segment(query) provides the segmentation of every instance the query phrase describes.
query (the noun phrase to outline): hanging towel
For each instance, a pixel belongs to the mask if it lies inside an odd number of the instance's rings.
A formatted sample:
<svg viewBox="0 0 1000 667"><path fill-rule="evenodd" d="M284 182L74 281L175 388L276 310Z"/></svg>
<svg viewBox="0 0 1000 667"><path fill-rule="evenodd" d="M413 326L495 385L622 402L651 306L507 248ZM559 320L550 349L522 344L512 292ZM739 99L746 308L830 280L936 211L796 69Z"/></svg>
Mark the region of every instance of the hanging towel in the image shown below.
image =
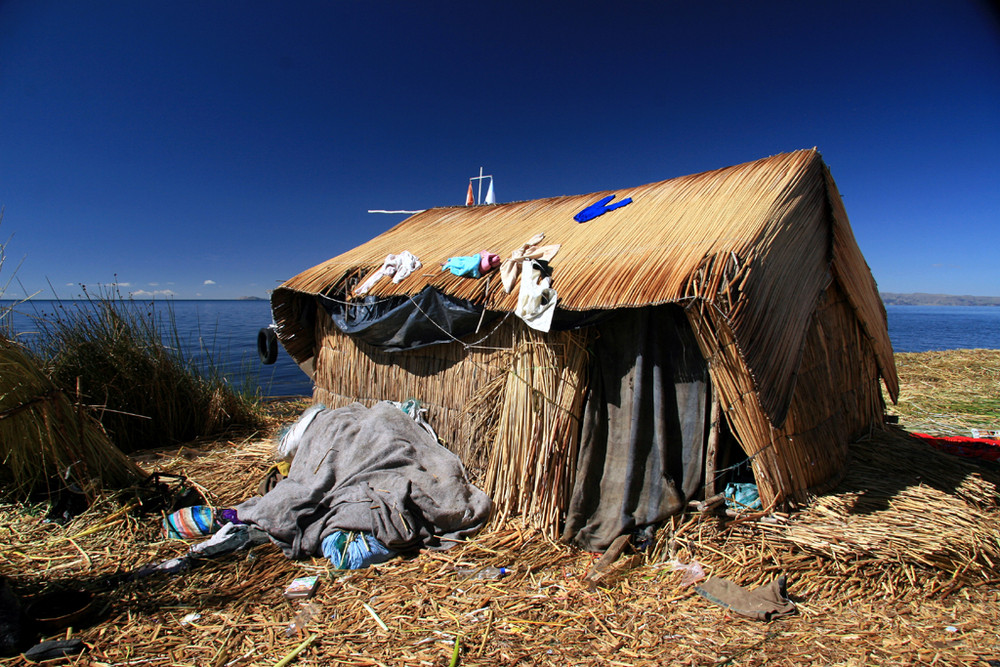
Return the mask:
<svg viewBox="0 0 1000 667"><path fill-rule="evenodd" d="M515 314L520 318L530 327L539 331L546 332L550 330L557 300L557 293L551 286L551 279L544 275L541 268L536 261L525 259L521 274L521 282Z"/></svg>
<svg viewBox="0 0 1000 667"><path fill-rule="evenodd" d="M494 193L493 180L491 177L490 182L487 194L485 200L485 204L496 204L495 194Z"/></svg>
<svg viewBox="0 0 1000 667"><path fill-rule="evenodd" d="M520 273L523 259L535 259L548 262L556 255L561 246L559 244L543 246L538 245L545 237L544 233L540 233L530 239L520 248L512 251L511 256L500 264L501 279L505 292L509 294L513 291L515 281Z"/></svg>
<svg viewBox="0 0 1000 667"><path fill-rule="evenodd" d="M496 254L483 249L479 254L480 260L480 274L483 275L500 266L500 257Z"/></svg>
<svg viewBox="0 0 1000 667"><path fill-rule="evenodd" d="M471 256L450 257L442 266L442 270L448 270L454 275L461 277L478 278L481 276L480 269L481 258L479 254Z"/></svg>
<svg viewBox="0 0 1000 667"><path fill-rule="evenodd" d="M392 282L397 284L407 277L415 270L422 267L420 260L414 255L408 251L404 251L397 255L391 254L387 255L381 268L367 277L365 281L355 289L354 294L358 296L363 296L382 278L389 275L393 276Z"/></svg>
<svg viewBox="0 0 1000 667"><path fill-rule="evenodd" d="M610 195L591 205L585 208L575 215L574 218L578 223L583 223L600 216L607 212L627 205L633 202L630 197L613 204L608 204L616 195Z"/></svg>

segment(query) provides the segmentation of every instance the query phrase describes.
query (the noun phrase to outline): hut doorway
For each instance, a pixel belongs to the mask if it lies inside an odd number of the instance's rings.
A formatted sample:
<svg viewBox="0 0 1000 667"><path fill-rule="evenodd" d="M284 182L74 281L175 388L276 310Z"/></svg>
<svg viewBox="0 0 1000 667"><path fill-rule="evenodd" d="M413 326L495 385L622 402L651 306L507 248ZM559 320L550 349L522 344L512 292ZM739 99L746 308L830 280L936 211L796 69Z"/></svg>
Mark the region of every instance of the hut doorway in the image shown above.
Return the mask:
<svg viewBox="0 0 1000 667"><path fill-rule="evenodd" d="M708 369L683 308L675 303L620 311L596 324L589 384L583 410L576 477L567 512L563 539L588 550L604 551L617 536L659 523L681 510L689 500L704 497L707 447L711 430L711 390ZM713 455L719 469L743 452L727 428L719 428Z"/></svg>

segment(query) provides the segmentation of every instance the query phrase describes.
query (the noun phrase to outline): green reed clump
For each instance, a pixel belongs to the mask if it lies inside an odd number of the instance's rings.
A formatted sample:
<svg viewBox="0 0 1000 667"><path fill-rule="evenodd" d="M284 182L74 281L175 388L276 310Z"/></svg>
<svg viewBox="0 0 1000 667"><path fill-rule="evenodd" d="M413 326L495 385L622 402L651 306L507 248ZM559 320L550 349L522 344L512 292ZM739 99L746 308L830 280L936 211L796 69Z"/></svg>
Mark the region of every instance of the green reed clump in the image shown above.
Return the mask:
<svg viewBox="0 0 1000 667"><path fill-rule="evenodd" d="M259 427L265 420L259 393L248 386L233 388L216 368L200 366L183 356L172 317L165 323L151 303L143 304L112 291L104 291L96 297L87 294L87 298L83 304L58 303L54 316L39 319L40 337L36 346L54 382L68 393L90 406L114 443L125 451L173 445L200 437L216 435L232 426ZM162 334L166 335L169 345L164 344Z"/></svg>

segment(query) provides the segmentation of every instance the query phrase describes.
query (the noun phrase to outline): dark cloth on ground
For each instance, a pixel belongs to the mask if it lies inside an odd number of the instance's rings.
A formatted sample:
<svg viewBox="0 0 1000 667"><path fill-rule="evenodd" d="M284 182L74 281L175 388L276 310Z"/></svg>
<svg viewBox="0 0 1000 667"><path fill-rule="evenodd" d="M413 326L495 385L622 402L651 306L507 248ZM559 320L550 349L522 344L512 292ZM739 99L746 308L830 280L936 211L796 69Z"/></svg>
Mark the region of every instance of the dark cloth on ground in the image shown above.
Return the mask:
<svg viewBox="0 0 1000 667"><path fill-rule="evenodd" d="M265 530L290 559L322 555L322 540L336 530L367 532L393 551L404 551L422 547L443 548L479 530L490 516L491 500L468 481L466 472L457 456L433 440L411 417L389 403L379 403L369 409L357 402L343 408L320 410L301 436L287 477L276 484L266 495L249 499L236 508L241 520Z"/></svg>
<svg viewBox="0 0 1000 667"><path fill-rule="evenodd" d="M704 440L707 426L708 371L683 309L673 304L626 311L598 322L590 389L585 403L575 485L571 496L562 539L589 551L603 551L620 535L663 521L683 508L687 500L697 492L702 484Z"/></svg>
<svg viewBox="0 0 1000 667"><path fill-rule="evenodd" d="M795 613L797 611L794 603L788 599L785 588L787 577L781 576L765 586L750 591L724 578L714 577L695 587L696 591L705 598L738 614L759 620L768 621Z"/></svg>

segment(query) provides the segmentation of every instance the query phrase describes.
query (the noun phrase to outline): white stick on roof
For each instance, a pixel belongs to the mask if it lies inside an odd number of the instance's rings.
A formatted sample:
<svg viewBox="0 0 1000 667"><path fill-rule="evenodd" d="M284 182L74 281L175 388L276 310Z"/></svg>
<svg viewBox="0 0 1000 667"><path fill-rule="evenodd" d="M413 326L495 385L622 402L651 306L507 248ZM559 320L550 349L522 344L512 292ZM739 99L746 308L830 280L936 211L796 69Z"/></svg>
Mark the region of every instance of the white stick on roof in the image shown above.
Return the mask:
<svg viewBox="0 0 1000 667"><path fill-rule="evenodd" d="M481 204L482 200L482 183L483 179L489 178L492 184L493 175L483 175L483 169L484 168L480 167L479 177L471 177L470 182L474 180L479 180L478 186L477 205Z"/></svg>

